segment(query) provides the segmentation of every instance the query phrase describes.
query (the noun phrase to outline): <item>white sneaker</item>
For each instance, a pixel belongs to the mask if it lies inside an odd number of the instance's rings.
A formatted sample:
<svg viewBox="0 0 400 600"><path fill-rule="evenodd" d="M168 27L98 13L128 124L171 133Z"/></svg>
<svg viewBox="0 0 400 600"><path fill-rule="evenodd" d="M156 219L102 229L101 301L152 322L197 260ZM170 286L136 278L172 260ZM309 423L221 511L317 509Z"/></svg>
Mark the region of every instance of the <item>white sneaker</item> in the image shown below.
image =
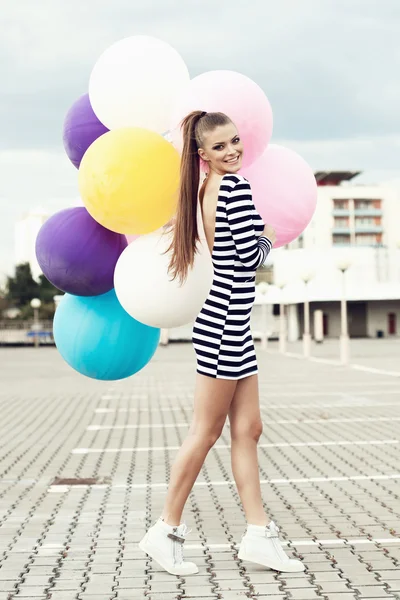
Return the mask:
<svg viewBox="0 0 400 600"><path fill-rule="evenodd" d="M182 523L178 526L172 526L163 521L160 517L149 529L138 545L146 553L150 556L162 567L171 574L176 575L188 575L198 573L199 570L196 564L192 562L185 562L183 557L182 550L186 535L193 530L187 528L186 524Z"/></svg>
<svg viewBox="0 0 400 600"><path fill-rule="evenodd" d="M261 526L248 524L247 529L241 540L238 556L241 560L245 560L263 565L277 571L284 572L299 572L304 571L305 567L301 561L289 558L283 549L279 537L279 529L272 520L268 526Z"/></svg>

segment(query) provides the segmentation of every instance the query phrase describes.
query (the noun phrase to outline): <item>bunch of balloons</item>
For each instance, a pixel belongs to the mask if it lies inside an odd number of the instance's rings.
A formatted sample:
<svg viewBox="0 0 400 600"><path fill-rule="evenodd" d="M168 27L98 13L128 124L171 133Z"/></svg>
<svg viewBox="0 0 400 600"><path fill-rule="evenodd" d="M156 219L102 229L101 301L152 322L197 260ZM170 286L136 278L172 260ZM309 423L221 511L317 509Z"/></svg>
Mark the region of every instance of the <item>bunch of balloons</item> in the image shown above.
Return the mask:
<svg viewBox="0 0 400 600"><path fill-rule="evenodd" d="M202 234L193 267L182 285L168 275L169 256L165 251L171 240L164 228L176 212L182 142L180 126L181 119L193 109L225 112L236 125L244 144L244 160L242 173L251 183L255 203L264 220L274 226L277 232L277 247L297 238L310 221L316 205L316 183L310 167L292 150L269 144L272 133L272 111L267 97L256 83L244 75L231 71L210 71L192 79L182 58L169 44L148 36L133 36L121 40L111 46L100 56L91 73L88 93L79 98L69 110L64 121L63 140L67 155L78 171L79 189L84 206L66 209L52 216L42 227L36 240L36 254L43 273L57 287L65 292L54 319L54 338L61 355L78 372L97 379L113 380L127 377L139 371L150 361L157 348L161 328L180 326L195 319L212 285L213 266L205 238Z"/></svg>

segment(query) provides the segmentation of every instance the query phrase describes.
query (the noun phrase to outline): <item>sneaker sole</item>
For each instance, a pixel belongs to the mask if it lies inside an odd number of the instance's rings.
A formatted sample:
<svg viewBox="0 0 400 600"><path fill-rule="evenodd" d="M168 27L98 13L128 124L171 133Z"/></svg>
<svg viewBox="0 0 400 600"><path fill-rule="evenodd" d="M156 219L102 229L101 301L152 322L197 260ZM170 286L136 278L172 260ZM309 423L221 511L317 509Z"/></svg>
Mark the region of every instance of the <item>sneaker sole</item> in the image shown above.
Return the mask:
<svg viewBox="0 0 400 600"><path fill-rule="evenodd" d="M275 563L272 561L266 561L265 557L249 554L243 550L239 550L238 557L242 560L244 560L258 564L279 572L301 572L305 570L305 567L303 563L299 561L293 564L289 564L285 567L282 563Z"/></svg>
<svg viewBox="0 0 400 600"><path fill-rule="evenodd" d="M167 566L162 557L158 555L156 551L152 548L148 547L146 543L146 537L140 541L138 545L141 550L147 554L161 566L165 570L169 573L175 575L189 575L198 573L199 570L196 566L196 570L185 569L179 568L172 568L169 566Z"/></svg>

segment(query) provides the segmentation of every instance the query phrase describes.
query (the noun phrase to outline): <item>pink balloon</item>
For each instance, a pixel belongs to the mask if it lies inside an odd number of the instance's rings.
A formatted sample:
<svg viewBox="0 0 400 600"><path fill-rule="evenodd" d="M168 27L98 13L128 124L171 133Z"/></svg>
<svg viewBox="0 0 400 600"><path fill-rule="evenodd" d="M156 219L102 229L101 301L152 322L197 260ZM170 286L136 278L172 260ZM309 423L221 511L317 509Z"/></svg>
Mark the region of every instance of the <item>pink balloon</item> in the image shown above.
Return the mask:
<svg viewBox="0 0 400 600"><path fill-rule="evenodd" d="M243 166L247 166L253 163L265 150L272 135L273 121L272 111L269 101L262 89L252 80L244 75L233 71L222 70L206 72L192 79L179 96L173 115L171 126L171 135L174 146L181 152L183 146L180 125L183 118L193 110L203 110L209 112L223 112L235 123L244 145Z"/></svg>
<svg viewBox="0 0 400 600"><path fill-rule="evenodd" d="M260 158L248 168L241 169L240 173L249 180L252 190L254 203L263 220L275 228L277 235L277 240L273 247L280 247L296 239L304 230L310 222L316 208L317 198L317 185L313 171L304 159L295 152L279 145L271 144Z"/></svg>
<svg viewBox="0 0 400 600"><path fill-rule="evenodd" d="M127 235L125 236L129 244L139 237L139 234L130 234L132 235Z"/></svg>

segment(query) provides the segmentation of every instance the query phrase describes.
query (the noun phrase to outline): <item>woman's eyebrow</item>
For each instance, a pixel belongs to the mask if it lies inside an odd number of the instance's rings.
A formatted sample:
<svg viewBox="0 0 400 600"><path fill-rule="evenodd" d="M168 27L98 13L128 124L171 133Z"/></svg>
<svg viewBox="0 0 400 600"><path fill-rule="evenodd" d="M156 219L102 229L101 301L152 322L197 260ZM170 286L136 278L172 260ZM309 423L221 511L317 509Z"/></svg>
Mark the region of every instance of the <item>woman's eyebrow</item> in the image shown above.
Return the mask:
<svg viewBox="0 0 400 600"><path fill-rule="evenodd" d="M221 145L225 143L226 142L216 142L212 145L214 146L217 145ZM237 134L230 140L233 141L237 136L238 138L238 134Z"/></svg>

